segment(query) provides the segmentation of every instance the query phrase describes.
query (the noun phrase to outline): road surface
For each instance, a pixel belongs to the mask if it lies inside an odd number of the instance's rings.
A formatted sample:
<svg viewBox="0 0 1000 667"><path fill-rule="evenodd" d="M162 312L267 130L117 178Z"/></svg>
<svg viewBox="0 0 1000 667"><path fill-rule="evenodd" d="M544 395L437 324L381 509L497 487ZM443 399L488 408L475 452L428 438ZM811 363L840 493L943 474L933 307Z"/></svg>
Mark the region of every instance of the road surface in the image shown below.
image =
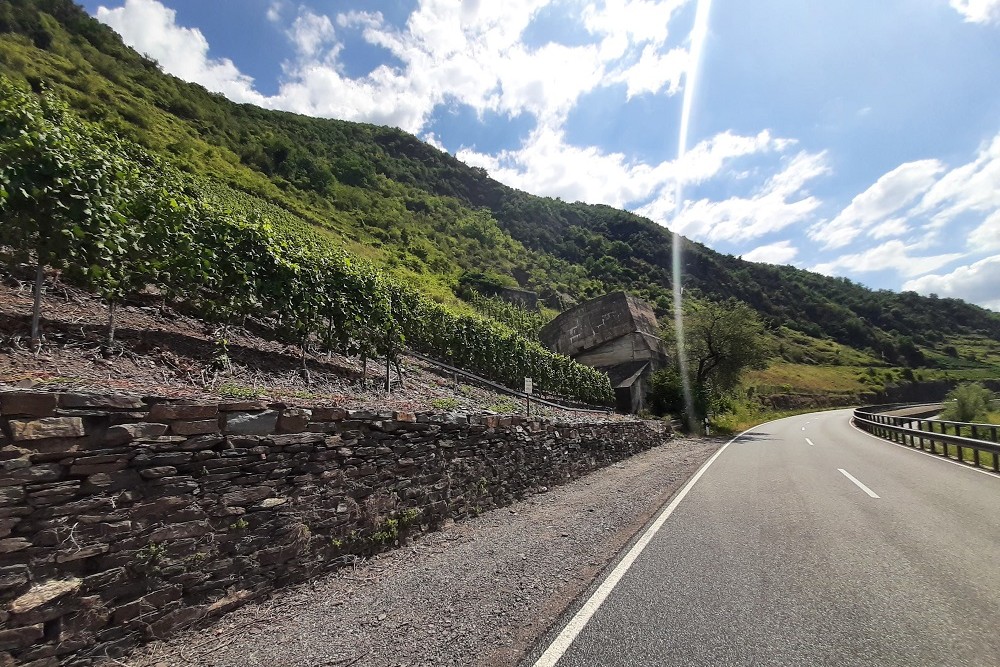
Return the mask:
<svg viewBox="0 0 1000 667"><path fill-rule="evenodd" d="M760 426L733 441L708 465L656 531L656 521L638 542L648 541L644 549L633 548L607 578L577 603L523 664L566 667L598 666L745 665L1000 666L1000 478L874 438L851 427L849 410L796 416Z"/></svg>

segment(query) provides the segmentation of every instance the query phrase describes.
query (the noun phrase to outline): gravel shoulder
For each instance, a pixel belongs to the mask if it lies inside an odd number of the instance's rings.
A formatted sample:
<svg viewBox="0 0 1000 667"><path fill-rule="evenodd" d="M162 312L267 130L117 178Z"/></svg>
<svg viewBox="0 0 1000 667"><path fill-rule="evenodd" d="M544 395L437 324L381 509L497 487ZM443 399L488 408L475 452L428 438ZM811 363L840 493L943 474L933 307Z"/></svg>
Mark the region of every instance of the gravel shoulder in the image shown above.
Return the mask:
<svg viewBox="0 0 1000 667"><path fill-rule="evenodd" d="M273 595L270 599L244 606L207 627L181 633L168 640L145 645L123 663L135 667L187 665L299 667L450 665L494 667L516 665L568 606L719 446L720 440L675 438L652 450L520 502L422 536L399 548Z"/></svg>

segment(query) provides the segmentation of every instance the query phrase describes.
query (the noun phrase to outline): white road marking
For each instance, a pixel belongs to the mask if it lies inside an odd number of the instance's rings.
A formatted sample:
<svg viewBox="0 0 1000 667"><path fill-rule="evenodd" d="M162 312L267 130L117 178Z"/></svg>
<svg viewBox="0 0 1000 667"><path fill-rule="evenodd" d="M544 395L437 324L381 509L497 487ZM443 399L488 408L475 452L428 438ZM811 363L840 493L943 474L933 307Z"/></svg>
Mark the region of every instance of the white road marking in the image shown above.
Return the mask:
<svg viewBox="0 0 1000 667"><path fill-rule="evenodd" d="M948 458L917 448L913 448L906 445L890 441L872 434L862 429L855 425L852 418L849 423L856 431L880 442L893 445L908 450L923 454L939 461L953 464L963 469L988 475L992 477L996 478L997 474L990 470L982 468L972 467L971 465Z"/></svg>
<svg viewBox="0 0 1000 667"><path fill-rule="evenodd" d="M534 664L534 667L554 667L602 604L686 495L717 458L734 442L754 429L748 429L728 442L704 464L661 513L574 616Z"/></svg>
<svg viewBox="0 0 1000 667"><path fill-rule="evenodd" d="M837 469L863 491L871 497L874 498L881 498L869 488L857 479L844 469Z"/></svg>
<svg viewBox="0 0 1000 667"><path fill-rule="evenodd" d="M805 439L808 445L813 446L814 446L814 443L807 437Z"/></svg>

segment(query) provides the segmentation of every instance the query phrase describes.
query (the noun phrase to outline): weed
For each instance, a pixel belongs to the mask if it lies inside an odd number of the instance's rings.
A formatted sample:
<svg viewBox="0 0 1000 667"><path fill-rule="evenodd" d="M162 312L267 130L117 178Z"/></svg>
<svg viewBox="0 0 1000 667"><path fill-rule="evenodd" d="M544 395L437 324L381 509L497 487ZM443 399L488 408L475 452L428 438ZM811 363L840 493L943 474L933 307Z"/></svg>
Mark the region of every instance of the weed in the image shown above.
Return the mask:
<svg viewBox="0 0 1000 667"><path fill-rule="evenodd" d="M236 521L229 526L230 530L245 530L249 525L245 519L241 517L241 518Z"/></svg>
<svg viewBox="0 0 1000 667"><path fill-rule="evenodd" d="M161 544L153 543L149 543L137 552L135 556L136 560L140 563L147 566L154 565L162 560L166 554L166 547Z"/></svg>
<svg viewBox="0 0 1000 667"><path fill-rule="evenodd" d="M451 410L456 408L459 404L457 399L449 397L445 398L439 398L431 400L431 406L438 409L445 410Z"/></svg>
<svg viewBox="0 0 1000 667"><path fill-rule="evenodd" d="M232 382L225 382L218 388L218 392L221 396L229 398L249 399L253 399L259 396L258 392L253 388L242 385Z"/></svg>

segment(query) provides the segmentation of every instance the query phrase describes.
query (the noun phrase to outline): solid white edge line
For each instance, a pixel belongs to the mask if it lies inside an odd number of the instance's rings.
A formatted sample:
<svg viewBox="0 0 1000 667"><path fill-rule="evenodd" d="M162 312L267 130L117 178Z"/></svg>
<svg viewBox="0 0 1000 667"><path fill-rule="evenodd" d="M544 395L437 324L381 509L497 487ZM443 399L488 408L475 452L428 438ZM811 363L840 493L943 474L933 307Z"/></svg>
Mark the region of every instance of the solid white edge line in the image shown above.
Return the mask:
<svg viewBox="0 0 1000 667"><path fill-rule="evenodd" d="M850 426L858 432L871 438L879 442L893 445L906 450L922 454L940 462L949 463L971 472L976 472L987 475L995 479L999 477L997 474L989 470L981 468L977 468L965 463L960 462L950 458L946 458L941 456L916 447L911 447L882 438L868 432L854 424L853 417L849 421Z"/></svg>
<svg viewBox="0 0 1000 667"><path fill-rule="evenodd" d="M813 440L812 442L811 439L807 437L805 440L809 446L814 446Z"/></svg>
<svg viewBox="0 0 1000 667"><path fill-rule="evenodd" d="M839 473L840 472L856 485L863 491L871 497L876 499L880 497L869 488L844 469L838 469Z"/></svg>
<svg viewBox="0 0 1000 667"><path fill-rule="evenodd" d="M534 667L554 667L608 596L689 491L719 456L733 443L740 438L763 425L761 424L745 431L734 437L715 453L694 475L648 528L591 596L577 612L534 664Z"/></svg>

